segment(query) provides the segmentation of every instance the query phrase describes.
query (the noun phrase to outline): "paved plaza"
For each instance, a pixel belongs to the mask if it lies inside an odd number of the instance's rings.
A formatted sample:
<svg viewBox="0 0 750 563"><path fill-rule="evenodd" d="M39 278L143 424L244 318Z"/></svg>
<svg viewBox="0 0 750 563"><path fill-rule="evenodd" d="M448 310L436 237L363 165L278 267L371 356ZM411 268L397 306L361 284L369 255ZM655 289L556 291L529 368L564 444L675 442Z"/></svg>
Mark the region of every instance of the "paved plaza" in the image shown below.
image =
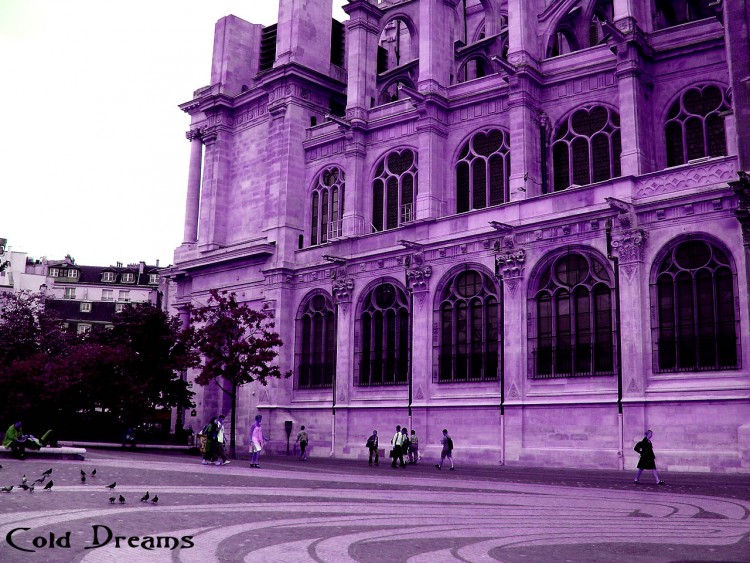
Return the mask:
<svg viewBox="0 0 750 563"><path fill-rule="evenodd" d="M2 460L0 486L14 485L12 492L0 494L0 561L163 562L169 561L338 562L543 561L607 562L612 561L750 561L750 475L687 474L662 473L666 486L653 485L650 473L643 476L641 485L633 485L631 472L461 466L459 457L456 472L439 471L428 461L402 469L391 469L387 462L373 468L362 462L312 458L303 464L292 457L266 457L257 470L242 460L221 467L201 465L199 458L186 455L90 450L85 461ZM38 484L32 494L18 487L24 474L29 485L52 467L53 489L47 492ZM86 483L81 482L81 470L86 471ZM105 486L116 483L113 493ZM149 501L139 501L149 491Z"/></svg>

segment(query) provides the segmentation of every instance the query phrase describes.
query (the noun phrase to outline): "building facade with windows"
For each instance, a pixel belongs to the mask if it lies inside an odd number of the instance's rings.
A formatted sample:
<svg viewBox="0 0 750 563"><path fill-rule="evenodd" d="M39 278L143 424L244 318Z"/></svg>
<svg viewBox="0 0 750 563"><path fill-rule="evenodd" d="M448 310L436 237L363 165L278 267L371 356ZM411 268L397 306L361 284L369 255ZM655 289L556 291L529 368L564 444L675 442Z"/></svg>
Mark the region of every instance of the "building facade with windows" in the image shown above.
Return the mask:
<svg viewBox="0 0 750 563"><path fill-rule="evenodd" d="M240 391L237 435L242 439L256 412L262 412L273 450L286 451L284 421L309 428L313 450L340 456L363 456L363 443L374 427L387 437L397 423L417 429L425 455L438 454L442 428L450 429L460 458L485 463L630 468L638 461L632 447L648 427L657 434L660 468L750 471L750 358L748 282L750 147L750 94L743 80L750 75L749 3L686 0L349 0L345 26L332 19L332 0L281 0L277 25L262 27L229 15L217 22L211 81L180 107L192 118L187 137L191 145L184 237L171 272L170 306L187 316L187 304L205 302L212 287L236 292L241 299L272 314L284 342L279 362L293 377ZM198 390L195 427L230 405L214 386Z"/></svg>
<svg viewBox="0 0 750 563"><path fill-rule="evenodd" d="M156 304L160 303L159 290L160 278L158 266L150 266L143 262L125 265L121 263L108 267L79 265L67 256L64 260L43 260L41 264L33 266L36 270L41 270L46 280L44 291L53 299L47 303L64 322L68 329L80 334L87 333L96 327L110 327L114 316L130 303L149 302Z"/></svg>

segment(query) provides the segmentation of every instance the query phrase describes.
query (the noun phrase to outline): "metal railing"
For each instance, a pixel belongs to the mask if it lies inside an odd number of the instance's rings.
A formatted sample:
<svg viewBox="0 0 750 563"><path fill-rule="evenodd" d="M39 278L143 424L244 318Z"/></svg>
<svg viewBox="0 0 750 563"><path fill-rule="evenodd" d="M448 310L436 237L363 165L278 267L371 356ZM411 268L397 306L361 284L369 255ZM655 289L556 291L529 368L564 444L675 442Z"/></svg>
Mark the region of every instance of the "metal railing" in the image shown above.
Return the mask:
<svg viewBox="0 0 750 563"><path fill-rule="evenodd" d="M530 343L529 362L529 379L569 378L578 377L609 376L616 374L615 357L615 347L611 342L590 344L567 345L547 341L539 343L536 339L532 339Z"/></svg>
<svg viewBox="0 0 750 563"><path fill-rule="evenodd" d="M448 353L441 353L438 358L439 368L433 376L433 382L438 383L469 382L478 382L497 381L499 376L499 357L497 352L479 352L457 353L452 351Z"/></svg>

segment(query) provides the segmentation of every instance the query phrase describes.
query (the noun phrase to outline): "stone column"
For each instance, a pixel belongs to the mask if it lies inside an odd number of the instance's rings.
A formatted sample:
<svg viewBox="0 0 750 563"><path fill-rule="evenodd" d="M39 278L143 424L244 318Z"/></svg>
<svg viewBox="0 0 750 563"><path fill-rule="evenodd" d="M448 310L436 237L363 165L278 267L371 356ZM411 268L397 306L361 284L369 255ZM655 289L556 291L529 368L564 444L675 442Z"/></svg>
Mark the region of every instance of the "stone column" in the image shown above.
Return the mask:
<svg viewBox="0 0 750 563"><path fill-rule="evenodd" d="M346 22L347 38L347 110L365 110L364 113L358 112L351 114L347 112L347 119L366 119L366 111L371 105L369 99L376 96L375 83L376 83L378 42L380 31L380 19L383 13L378 7L367 0L352 0L342 8L351 18Z"/></svg>
<svg viewBox="0 0 750 563"><path fill-rule="evenodd" d="M750 30L750 5L747 0L722 0L724 12L723 16L727 57L731 82L734 110L736 143L740 170L750 171L750 145L747 141L750 137L750 88L748 82L750 75L750 40L748 34Z"/></svg>
<svg viewBox="0 0 750 563"><path fill-rule="evenodd" d="M335 397L335 414L332 421L332 438L331 455L338 453L343 453L348 440L349 429L348 424L349 414L346 407L348 407L352 381L351 376L355 351L352 345L354 341L354 313L352 309L352 296L355 286L355 282L348 272L346 265L341 265L332 272L332 293L337 312L336 372L335 385L332 391L332 401Z"/></svg>
<svg viewBox="0 0 750 563"><path fill-rule="evenodd" d="M405 258L407 289L410 293L412 305L410 324L412 332L411 337L411 360L410 371L412 391L412 407L426 407L426 393L431 381L431 373L430 366L436 369L432 361L433 352L432 325L433 317L430 300L430 281L432 274L432 267L425 263L423 251L419 251ZM419 424L412 419L412 429L416 426L425 427L426 420L421 420ZM418 413L423 413L424 409L420 409Z"/></svg>
<svg viewBox="0 0 750 563"><path fill-rule="evenodd" d="M201 173L203 154L203 142L200 129L192 129L186 133L186 137L191 143L190 165L188 181L183 244L189 244L193 243L197 240L198 230L198 218L200 202Z"/></svg>
<svg viewBox="0 0 750 563"><path fill-rule="evenodd" d="M230 130L222 125L215 125L202 130L202 137L206 148L203 175L199 227L200 238L199 243L200 249L204 251L214 250L224 245L226 236L226 224L227 202L226 186L229 180L230 156ZM216 120L224 120L223 116Z"/></svg>

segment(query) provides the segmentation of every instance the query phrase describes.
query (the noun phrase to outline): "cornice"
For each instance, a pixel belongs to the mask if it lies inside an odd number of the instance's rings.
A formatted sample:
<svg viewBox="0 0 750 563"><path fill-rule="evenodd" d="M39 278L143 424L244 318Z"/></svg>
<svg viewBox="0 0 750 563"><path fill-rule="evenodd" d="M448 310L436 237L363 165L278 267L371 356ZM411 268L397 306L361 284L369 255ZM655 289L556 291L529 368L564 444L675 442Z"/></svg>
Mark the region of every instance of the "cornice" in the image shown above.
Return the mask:
<svg viewBox="0 0 750 563"><path fill-rule="evenodd" d="M193 251L184 255L185 259L178 262L178 256L175 256L175 268L186 273L234 261L255 258L266 258L275 254L276 250L275 243L263 239L250 242L246 244L222 248L208 252Z"/></svg>

